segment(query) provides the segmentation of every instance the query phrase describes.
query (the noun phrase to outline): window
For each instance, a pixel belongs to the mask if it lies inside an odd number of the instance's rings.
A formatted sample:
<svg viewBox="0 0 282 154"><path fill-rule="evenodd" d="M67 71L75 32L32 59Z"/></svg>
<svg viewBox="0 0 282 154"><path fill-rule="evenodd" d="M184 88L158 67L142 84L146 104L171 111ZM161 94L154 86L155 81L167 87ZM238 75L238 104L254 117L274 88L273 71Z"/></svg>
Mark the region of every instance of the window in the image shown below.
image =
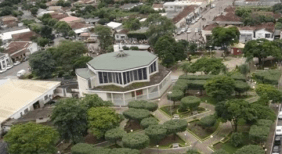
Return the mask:
<svg viewBox="0 0 282 154"><path fill-rule="evenodd" d="M134 76L134 80L138 80L138 71L136 70L133 71Z"/></svg>
<svg viewBox="0 0 282 154"><path fill-rule="evenodd" d="M98 72L99 80L100 84L105 83L103 81L102 72Z"/></svg>
<svg viewBox="0 0 282 154"><path fill-rule="evenodd" d="M110 72L108 72L108 75L109 83L112 83L112 73Z"/></svg>
<svg viewBox="0 0 282 154"><path fill-rule="evenodd" d="M124 73L123 71L123 77L124 85L127 84L126 75L125 71Z"/></svg>
<svg viewBox="0 0 282 154"><path fill-rule="evenodd" d="M143 68L143 79L147 80L147 72L146 68Z"/></svg>
<svg viewBox="0 0 282 154"><path fill-rule="evenodd" d="M108 83L107 73L105 72L103 72L103 79L104 83Z"/></svg>
<svg viewBox="0 0 282 154"><path fill-rule="evenodd" d="M265 34L265 38L270 38L270 34Z"/></svg>
<svg viewBox="0 0 282 154"><path fill-rule="evenodd" d="M129 74L129 72L126 72L127 83L130 83L131 82Z"/></svg>
<svg viewBox="0 0 282 154"><path fill-rule="evenodd" d="M150 74L154 72L156 72L156 62L155 62L151 64L149 68L149 72Z"/></svg>
<svg viewBox="0 0 282 154"><path fill-rule="evenodd" d="M142 80L142 69L138 69L138 74L139 80Z"/></svg>

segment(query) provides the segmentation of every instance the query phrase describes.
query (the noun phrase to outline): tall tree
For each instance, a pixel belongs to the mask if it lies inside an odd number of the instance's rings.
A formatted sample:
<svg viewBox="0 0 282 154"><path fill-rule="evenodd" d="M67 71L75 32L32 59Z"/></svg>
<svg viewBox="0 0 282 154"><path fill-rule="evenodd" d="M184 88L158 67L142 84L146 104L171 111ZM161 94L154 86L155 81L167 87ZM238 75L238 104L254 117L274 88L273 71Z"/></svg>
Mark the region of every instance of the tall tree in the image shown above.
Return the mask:
<svg viewBox="0 0 282 154"><path fill-rule="evenodd" d="M195 70L202 71L206 74L210 74L217 75L222 72L225 73L226 71L226 66L223 64L221 59L217 58L207 58L205 57L198 59L196 62L191 65L192 69L193 72Z"/></svg>
<svg viewBox="0 0 282 154"><path fill-rule="evenodd" d="M111 46L113 43L113 36L110 28L103 26L96 26L95 28L95 32L98 36L99 41L99 45L102 51L102 52L106 52L107 47Z"/></svg>
<svg viewBox="0 0 282 154"><path fill-rule="evenodd" d="M68 32L72 29L71 28L65 21L60 21L56 23L54 27L55 28L57 33L60 33L64 35L62 36L68 36Z"/></svg>
<svg viewBox="0 0 282 154"><path fill-rule="evenodd" d="M154 46L157 41L159 38L160 37L164 35L172 35L176 27L175 26L171 20L164 16L162 16L159 14L150 14L144 23L144 25L149 27L148 32L147 30L147 35L149 39L149 42L151 46Z"/></svg>
<svg viewBox="0 0 282 154"><path fill-rule="evenodd" d="M113 109L105 107L99 107L93 108L95 107L91 108L90 108L87 113L88 115L88 125L91 132L98 138L100 138L104 136L105 132L109 130L118 126L120 121L120 117L119 116Z"/></svg>
<svg viewBox="0 0 282 154"><path fill-rule="evenodd" d="M253 121L257 119L257 113L255 109L253 109L250 103L244 100L236 99L232 100L230 100L224 103L225 102L221 102L217 104L215 109L216 111L217 116L221 118L221 119L225 121L227 120L233 123L235 132L237 132L238 121L239 119L243 119L247 121Z"/></svg>
<svg viewBox="0 0 282 154"><path fill-rule="evenodd" d="M35 53L30 55L29 58L29 64L31 68L32 72L33 73L37 76L42 79L44 79L52 77L52 73L56 70L56 62L53 58L52 54L47 50L48 51L39 51Z"/></svg>
<svg viewBox="0 0 282 154"><path fill-rule="evenodd" d="M130 30L136 30L140 29L141 25L141 24L137 18L131 18L127 19L127 20L123 22L124 27Z"/></svg>
<svg viewBox="0 0 282 154"><path fill-rule="evenodd" d="M100 98L97 94L86 94L85 97L80 100L80 104L84 105L87 109L89 109L93 107L106 107L114 105L111 103L113 102L107 101L105 101Z"/></svg>
<svg viewBox="0 0 282 154"><path fill-rule="evenodd" d="M215 77L210 80L208 80L204 87L205 87L206 93L210 96L219 101L220 101L224 100L232 95L234 91L235 82L234 81L231 77L225 76L218 76L216 77Z"/></svg>
<svg viewBox="0 0 282 154"><path fill-rule="evenodd" d="M4 141L8 143L8 149L9 153L14 154L43 154L41 153L48 154L52 154L56 152L56 148L55 145L58 139L58 133L56 130L49 126L45 126L40 124L37 124L31 122L24 124L20 124L12 126L11 130L4 136Z"/></svg>
<svg viewBox="0 0 282 154"><path fill-rule="evenodd" d="M43 26L41 29L40 35L45 38L52 39L53 39L52 30L52 28L48 26Z"/></svg>
<svg viewBox="0 0 282 154"><path fill-rule="evenodd" d="M67 98L69 99L61 99L56 105L52 112L52 116L51 117L52 121L57 128L57 129L60 134L61 138L66 140L70 140L75 143L77 143L82 140L84 134L86 133L87 129L87 118L86 107L82 106L77 99L71 98Z"/></svg>
<svg viewBox="0 0 282 154"><path fill-rule="evenodd" d="M282 92L280 91L272 85L266 84L261 84L257 85L257 86L255 90L257 94L261 97L264 95L266 95L269 100L272 100L273 103L277 103L282 101Z"/></svg>
<svg viewBox="0 0 282 154"><path fill-rule="evenodd" d="M234 43L238 43L239 41L240 32L239 31L237 27L233 26L233 27L226 28L222 27L217 27L212 30L212 39L215 46L220 46L224 48L225 48L225 51L229 45L233 45Z"/></svg>

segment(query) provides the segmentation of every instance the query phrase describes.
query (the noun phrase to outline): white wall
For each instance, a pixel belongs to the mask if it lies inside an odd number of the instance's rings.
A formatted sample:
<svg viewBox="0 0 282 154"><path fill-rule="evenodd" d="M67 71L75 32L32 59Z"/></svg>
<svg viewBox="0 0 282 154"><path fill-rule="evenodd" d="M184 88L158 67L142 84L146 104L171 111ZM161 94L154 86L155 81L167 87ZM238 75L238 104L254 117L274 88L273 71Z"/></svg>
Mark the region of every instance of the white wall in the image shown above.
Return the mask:
<svg viewBox="0 0 282 154"><path fill-rule="evenodd" d="M37 43L35 43L33 42L28 48L31 54L32 54L38 51L38 47Z"/></svg>
<svg viewBox="0 0 282 154"><path fill-rule="evenodd" d="M128 38L126 34L115 34L115 40L119 41L124 40Z"/></svg>
<svg viewBox="0 0 282 154"><path fill-rule="evenodd" d="M256 31L255 34L255 39L260 39L264 38L271 41L275 38L273 38L273 33L267 31L263 29ZM265 35L268 34L271 36L268 38L266 38Z"/></svg>
<svg viewBox="0 0 282 154"><path fill-rule="evenodd" d="M83 92L84 94L89 88L88 81L85 79L77 75L78 86L79 90L79 95L82 96L83 96Z"/></svg>

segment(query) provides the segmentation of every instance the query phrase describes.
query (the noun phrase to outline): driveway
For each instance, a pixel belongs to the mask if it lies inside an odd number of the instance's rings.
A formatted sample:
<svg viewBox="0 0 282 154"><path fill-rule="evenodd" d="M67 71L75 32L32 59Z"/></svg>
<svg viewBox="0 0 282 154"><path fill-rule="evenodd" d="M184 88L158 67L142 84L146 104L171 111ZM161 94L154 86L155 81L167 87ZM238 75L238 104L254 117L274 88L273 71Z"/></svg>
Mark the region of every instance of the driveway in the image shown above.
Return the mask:
<svg viewBox="0 0 282 154"><path fill-rule="evenodd" d="M12 77L16 77L17 72L23 69L27 72L30 72L28 71L29 63L27 60L26 62L24 62L18 65L13 67L5 72L1 73L0 74L0 79L3 78Z"/></svg>

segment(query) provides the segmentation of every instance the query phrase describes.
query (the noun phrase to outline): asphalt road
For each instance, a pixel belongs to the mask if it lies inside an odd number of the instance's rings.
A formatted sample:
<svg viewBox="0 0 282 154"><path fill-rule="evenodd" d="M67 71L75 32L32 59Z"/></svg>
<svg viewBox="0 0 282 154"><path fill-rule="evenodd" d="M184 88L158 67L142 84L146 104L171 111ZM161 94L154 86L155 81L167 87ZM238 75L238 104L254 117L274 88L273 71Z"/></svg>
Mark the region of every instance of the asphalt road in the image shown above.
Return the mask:
<svg viewBox="0 0 282 154"><path fill-rule="evenodd" d="M26 62L24 62L18 65L13 67L5 72L1 73L0 74L0 78L15 77L16 77L17 72L23 69L27 71L28 73L28 70L29 64L27 60Z"/></svg>
<svg viewBox="0 0 282 154"><path fill-rule="evenodd" d="M224 11L225 8L231 5L232 5L233 0L217 0L212 3L213 4L215 4L215 8L210 9L209 7L208 10L202 13L202 17L206 19L205 21L201 20L201 19L197 22L191 25L189 25L189 28L191 28L191 32L188 35L188 41L198 40L200 37L199 33L195 33L195 28L198 28L203 27L212 23L213 18L219 14ZM184 39L182 40L187 40L187 34L186 32L176 36L175 38L179 40Z"/></svg>

